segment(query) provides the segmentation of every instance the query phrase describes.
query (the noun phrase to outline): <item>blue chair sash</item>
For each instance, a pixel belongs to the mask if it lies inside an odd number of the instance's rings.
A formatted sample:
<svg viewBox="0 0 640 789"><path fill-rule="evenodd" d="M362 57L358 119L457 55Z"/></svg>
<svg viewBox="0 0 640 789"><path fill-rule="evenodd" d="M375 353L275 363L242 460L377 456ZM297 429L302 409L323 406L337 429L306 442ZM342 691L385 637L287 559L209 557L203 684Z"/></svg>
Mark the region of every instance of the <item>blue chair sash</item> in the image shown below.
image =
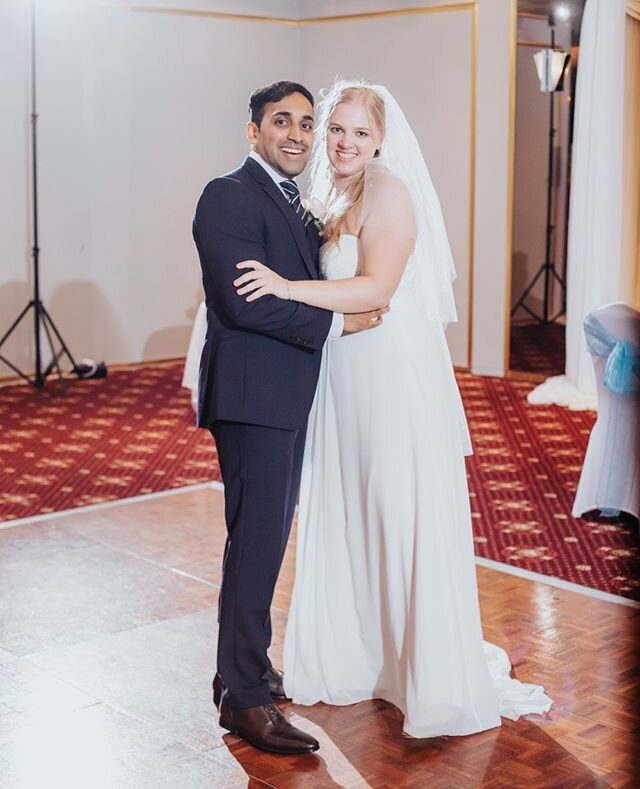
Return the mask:
<svg viewBox="0 0 640 789"><path fill-rule="evenodd" d="M584 328L587 345L591 355L607 359L604 376L604 386L614 394L623 394L628 392L640 390L640 349L634 346L631 342L624 340L618 340L609 333L593 314L588 314L584 321Z"/></svg>

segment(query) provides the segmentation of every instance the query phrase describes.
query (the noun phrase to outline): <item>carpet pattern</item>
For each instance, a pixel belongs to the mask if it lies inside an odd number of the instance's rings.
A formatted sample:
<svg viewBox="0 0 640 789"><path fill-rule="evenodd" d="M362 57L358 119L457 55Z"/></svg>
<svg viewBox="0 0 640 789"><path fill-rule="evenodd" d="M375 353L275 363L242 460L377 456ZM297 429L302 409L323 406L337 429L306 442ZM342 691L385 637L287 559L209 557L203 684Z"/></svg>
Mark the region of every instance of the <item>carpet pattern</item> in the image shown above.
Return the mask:
<svg viewBox="0 0 640 789"><path fill-rule="evenodd" d="M24 386L0 387L0 521L5 521L220 479L214 444L208 432L196 429L188 392L180 387L182 365L178 362L110 373L109 378L95 381L70 381L70 398L54 397L55 384L43 392ZM640 599L640 553L637 522L632 519L572 518L570 512L594 415L550 406L532 407L525 401L531 382L479 377L460 372L458 380L470 425L475 451L468 464L475 546L477 555L608 592Z"/></svg>
<svg viewBox="0 0 640 789"><path fill-rule="evenodd" d="M522 372L531 372L550 376L563 374L565 370L565 325L553 323L547 324L515 324L511 325L510 350L510 369Z"/></svg>

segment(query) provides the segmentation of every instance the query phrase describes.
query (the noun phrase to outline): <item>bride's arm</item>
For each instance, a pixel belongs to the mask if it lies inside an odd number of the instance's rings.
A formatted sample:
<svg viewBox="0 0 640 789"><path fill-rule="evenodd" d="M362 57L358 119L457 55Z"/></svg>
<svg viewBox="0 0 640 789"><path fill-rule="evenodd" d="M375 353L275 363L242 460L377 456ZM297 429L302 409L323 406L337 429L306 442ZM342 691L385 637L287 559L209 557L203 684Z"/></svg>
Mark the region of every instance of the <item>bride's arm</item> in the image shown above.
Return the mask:
<svg viewBox="0 0 640 789"><path fill-rule="evenodd" d="M317 280L289 281L281 277L257 261L242 261L236 267L250 270L234 281L239 296L247 294L247 302L269 294L337 312L351 313L375 310L388 304L399 283L414 245L415 233L413 215L409 196L400 182L385 185L385 206L392 202L394 206L392 222L387 212L382 216L383 202L375 206L365 219L359 236L360 246L361 272L358 276L331 281Z"/></svg>

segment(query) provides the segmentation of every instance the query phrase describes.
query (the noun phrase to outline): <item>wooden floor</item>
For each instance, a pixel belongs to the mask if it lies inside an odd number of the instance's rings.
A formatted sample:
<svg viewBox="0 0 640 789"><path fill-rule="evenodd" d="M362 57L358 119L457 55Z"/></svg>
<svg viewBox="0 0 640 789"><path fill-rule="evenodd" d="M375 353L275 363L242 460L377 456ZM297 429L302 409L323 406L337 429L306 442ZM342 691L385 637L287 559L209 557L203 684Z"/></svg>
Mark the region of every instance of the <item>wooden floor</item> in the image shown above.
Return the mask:
<svg viewBox="0 0 640 789"><path fill-rule="evenodd" d="M0 788L5 789L165 789L229 789L233 787L456 787L640 787L640 610L592 598L484 568L478 571L485 636L509 650L518 678L543 683L556 705L545 719L533 716L482 734L461 738L403 739L399 713L386 703L374 701L346 707L284 705L288 714L322 741L318 755L280 758L259 752L218 727L208 694L215 653L215 613L224 533L221 492L207 488L0 529ZM293 543L288 553L275 600L273 660L278 666L293 574Z"/></svg>

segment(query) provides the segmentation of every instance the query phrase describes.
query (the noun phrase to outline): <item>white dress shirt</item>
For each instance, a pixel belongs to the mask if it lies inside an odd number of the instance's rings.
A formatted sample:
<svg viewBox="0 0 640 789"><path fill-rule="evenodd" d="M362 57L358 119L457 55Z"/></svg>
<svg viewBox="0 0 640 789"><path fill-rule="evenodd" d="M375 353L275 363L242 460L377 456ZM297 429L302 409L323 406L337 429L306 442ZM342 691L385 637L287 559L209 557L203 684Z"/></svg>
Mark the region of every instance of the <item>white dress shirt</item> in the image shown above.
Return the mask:
<svg viewBox="0 0 640 789"><path fill-rule="evenodd" d="M281 186L281 181L288 179L279 173L273 168L256 152L253 150L249 153L249 157L255 160L267 173L278 187L284 196L288 199L287 194ZM332 322L328 336L329 339L335 339L342 336L344 325L344 316L342 313L334 312Z"/></svg>

